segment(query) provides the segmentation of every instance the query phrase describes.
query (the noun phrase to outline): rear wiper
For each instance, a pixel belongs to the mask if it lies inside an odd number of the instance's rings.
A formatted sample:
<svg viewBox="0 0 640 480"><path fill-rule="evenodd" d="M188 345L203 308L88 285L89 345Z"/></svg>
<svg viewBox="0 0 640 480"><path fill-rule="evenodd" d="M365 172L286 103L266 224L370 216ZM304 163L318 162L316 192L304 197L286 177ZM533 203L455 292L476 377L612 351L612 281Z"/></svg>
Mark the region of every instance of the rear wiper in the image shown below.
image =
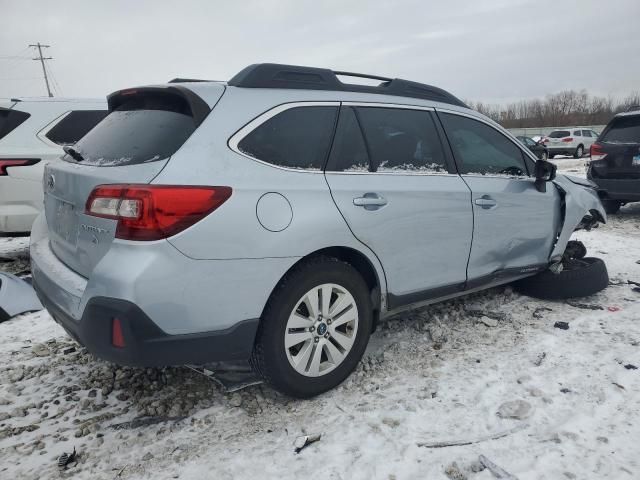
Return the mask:
<svg viewBox="0 0 640 480"><path fill-rule="evenodd" d="M79 162L84 161L85 159L78 151L73 148L69 146L63 146L63 149L65 153L69 155L75 160Z"/></svg>

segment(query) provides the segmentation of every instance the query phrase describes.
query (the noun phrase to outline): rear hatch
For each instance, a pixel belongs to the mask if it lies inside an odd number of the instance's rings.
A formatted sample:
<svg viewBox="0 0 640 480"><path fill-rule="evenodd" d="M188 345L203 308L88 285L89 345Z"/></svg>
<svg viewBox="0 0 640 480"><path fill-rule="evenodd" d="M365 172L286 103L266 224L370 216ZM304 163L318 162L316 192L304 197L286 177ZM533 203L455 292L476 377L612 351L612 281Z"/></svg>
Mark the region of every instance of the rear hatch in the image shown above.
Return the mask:
<svg viewBox="0 0 640 480"><path fill-rule="evenodd" d="M568 130L558 130L551 132L547 138L549 142L545 142L548 147L563 147L567 146L567 143L570 143L571 132Z"/></svg>
<svg viewBox="0 0 640 480"><path fill-rule="evenodd" d="M87 200L96 186L110 184L148 184L157 176L175 152L184 144L210 111L209 105L191 91L181 86L151 87L117 92L108 98L110 114L75 145L67 148L62 162L55 162L47 166L43 178L45 197L45 213L53 252L65 265L87 278L96 265L109 249L114 238L117 221L84 214ZM220 95L225 90L221 86Z"/></svg>
<svg viewBox="0 0 640 480"><path fill-rule="evenodd" d="M640 114L629 116L621 116L614 118L600 136L597 142L592 148L592 158L600 158L591 162L591 173L593 177L609 179L640 179Z"/></svg>

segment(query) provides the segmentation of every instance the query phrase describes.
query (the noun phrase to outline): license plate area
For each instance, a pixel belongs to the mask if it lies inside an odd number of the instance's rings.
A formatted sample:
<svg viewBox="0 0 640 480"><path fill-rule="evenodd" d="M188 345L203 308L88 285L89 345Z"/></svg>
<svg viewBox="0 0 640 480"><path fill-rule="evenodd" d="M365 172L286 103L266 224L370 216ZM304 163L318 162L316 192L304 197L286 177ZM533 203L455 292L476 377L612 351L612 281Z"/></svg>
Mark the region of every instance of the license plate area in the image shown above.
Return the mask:
<svg viewBox="0 0 640 480"><path fill-rule="evenodd" d="M74 205L71 203L59 199L55 199L55 206L53 226L53 230L60 239L71 246L75 247L77 242L77 217Z"/></svg>

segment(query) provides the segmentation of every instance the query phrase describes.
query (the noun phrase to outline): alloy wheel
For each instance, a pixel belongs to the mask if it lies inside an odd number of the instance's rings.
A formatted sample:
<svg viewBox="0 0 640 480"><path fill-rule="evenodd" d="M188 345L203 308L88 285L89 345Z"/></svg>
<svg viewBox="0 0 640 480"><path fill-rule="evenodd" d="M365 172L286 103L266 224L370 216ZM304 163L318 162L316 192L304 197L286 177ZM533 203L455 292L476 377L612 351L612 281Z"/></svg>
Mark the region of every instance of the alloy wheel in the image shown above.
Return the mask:
<svg viewBox="0 0 640 480"><path fill-rule="evenodd" d="M284 338L284 344L288 361L298 374L313 377L325 375L341 364L350 352L356 338L358 327L358 308L355 300L348 290L338 284L328 283L313 288L303 295L296 303L287 322Z"/></svg>

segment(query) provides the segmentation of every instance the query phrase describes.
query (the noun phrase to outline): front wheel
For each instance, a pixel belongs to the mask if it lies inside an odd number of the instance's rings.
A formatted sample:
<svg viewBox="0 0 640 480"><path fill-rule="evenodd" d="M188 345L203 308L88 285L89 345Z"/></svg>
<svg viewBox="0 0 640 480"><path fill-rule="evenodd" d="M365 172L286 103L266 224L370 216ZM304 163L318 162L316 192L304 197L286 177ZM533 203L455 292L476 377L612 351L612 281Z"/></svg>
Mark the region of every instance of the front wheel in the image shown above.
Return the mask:
<svg viewBox="0 0 640 480"><path fill-rule="evenodd" d="M320 394L337 386L354 370L364 353L372 327L372 309L367 286L361 276L351 265L330 257L318 257L295 267L280 283L272 295L264 311L256 337L251 363L255 371L268 383L281 392L294 397L307 398Z"/></svg>

